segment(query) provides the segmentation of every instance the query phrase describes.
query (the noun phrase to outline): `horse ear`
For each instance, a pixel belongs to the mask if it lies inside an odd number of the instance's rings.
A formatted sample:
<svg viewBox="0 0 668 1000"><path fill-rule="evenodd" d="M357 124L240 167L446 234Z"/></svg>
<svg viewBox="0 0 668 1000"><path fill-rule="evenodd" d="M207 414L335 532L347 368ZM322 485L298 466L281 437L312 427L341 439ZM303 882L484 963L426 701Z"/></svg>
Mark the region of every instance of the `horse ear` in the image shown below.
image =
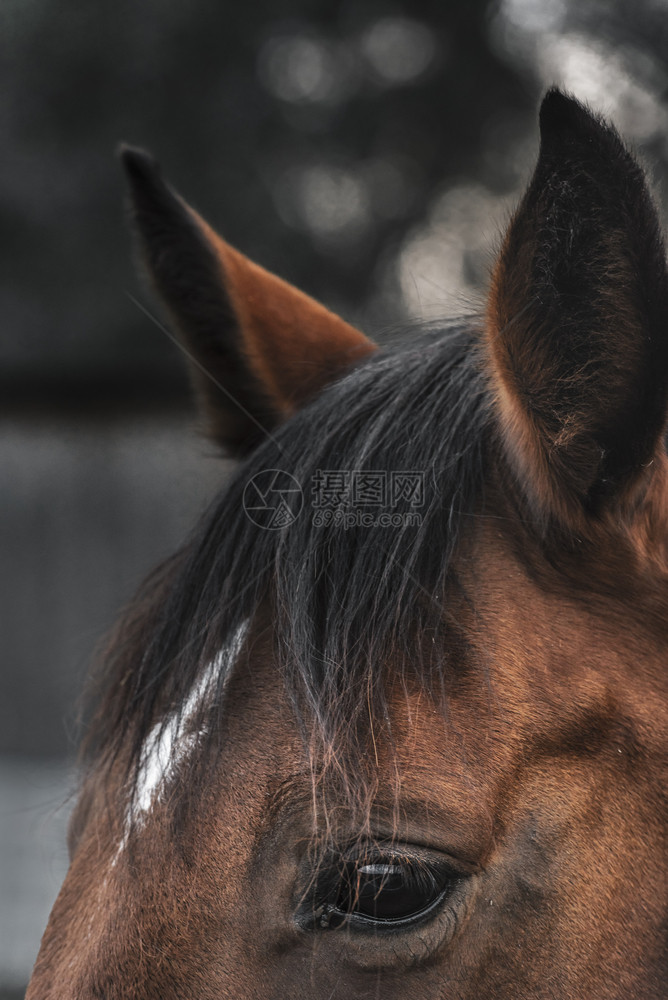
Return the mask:
<svg viewBox="0 0 668 1000"><path fill-rule="evenodd" d="M668 287L664 249L658 220L640 167L625 148L616 131L569 97L554 89L545 96L540 112L541 149L533 178L509 226L493 277L487 317L486 347L508 458L536 511L572 526L621 504L636 504L647 486L652 459L662 450L668 397Z"/></svg>
<svg viewBox="0 0 668 1000"><path fill-rule="evenodd" d="M133 220L150 280L166 306L191 362L191 374L210 435L232 452L243 453L255 446L265 434L376 347L362 333L292 286L247 259L218 236L165 182L155 161L144 151L123 147L120 154L129 185Z"/></svg>

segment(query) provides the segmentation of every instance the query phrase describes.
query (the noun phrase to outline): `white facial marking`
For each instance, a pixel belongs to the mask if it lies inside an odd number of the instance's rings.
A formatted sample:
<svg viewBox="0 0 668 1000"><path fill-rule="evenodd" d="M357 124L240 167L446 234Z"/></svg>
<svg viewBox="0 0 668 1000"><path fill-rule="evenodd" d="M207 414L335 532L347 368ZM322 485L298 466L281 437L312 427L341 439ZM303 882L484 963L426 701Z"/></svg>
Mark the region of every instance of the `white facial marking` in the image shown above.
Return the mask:
<svg viewBox="0 0 668 1000"><path fill-rule="evenodd" d="M147 736L142 751L135 793L131 801L126 819L123 837L114 861L114 865L127 843L130 829L142 824L165 785L173 776L179 766L194 749L207 730L203 729L196 733L190 731L193 720L213 695L219 676L223 675L223 691L225 687L248 632L249 622L245 620L231 635L213 660L207 665L189 693L180 712L174 712L165 720L155 724Z"/></svg>

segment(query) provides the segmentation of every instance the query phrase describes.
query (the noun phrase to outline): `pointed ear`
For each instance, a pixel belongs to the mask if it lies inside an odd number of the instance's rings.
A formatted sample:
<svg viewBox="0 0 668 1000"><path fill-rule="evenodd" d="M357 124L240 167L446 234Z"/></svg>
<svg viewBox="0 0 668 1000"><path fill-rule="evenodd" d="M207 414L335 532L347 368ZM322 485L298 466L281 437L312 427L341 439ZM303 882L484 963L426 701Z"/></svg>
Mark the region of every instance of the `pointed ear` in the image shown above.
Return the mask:
<svg viewBox="0 0 668 1000"><path fill-rule="evenodd" d="M541 146L536 171L509 227L494 274L488 308L487 351L506 450L516 474L537 511L572 526L615 505L637 502L649 479L648 468L657 453L662 452L668 395L668 287L664 248L655 211L642 172L615 131L574 100L553 89L545 96L540 113Z"/></svg>
<svg viewBox="0 0 668 1000"><path fill-rule="evenodd" d="M232 452L242 453L251 449L264 435L376 347L364 335L306 295L247 259L223 240L166 184L155 161L143 151L123 147L120 154L129 185L133 221L150 280L167 308L191 362L191 374L210 435Z"/></svg>

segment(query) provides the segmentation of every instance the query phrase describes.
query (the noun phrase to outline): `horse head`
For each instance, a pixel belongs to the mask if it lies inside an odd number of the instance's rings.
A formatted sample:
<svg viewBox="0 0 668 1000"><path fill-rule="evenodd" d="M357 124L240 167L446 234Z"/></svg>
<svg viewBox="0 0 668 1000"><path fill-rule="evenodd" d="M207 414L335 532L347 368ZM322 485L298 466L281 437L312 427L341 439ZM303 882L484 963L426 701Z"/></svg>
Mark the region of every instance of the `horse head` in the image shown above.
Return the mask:
<svg viewBox="0 0 668 1000"><path fill-rule="evenodd" d="M408 332L400 343L379 348L352 326L231 248L168 185L148 154L126 148L122 155L142 261L188 357L205 425L215 441L240 457L236 472L186 546L151 576L110 641L86 749L84 778L70 833L71 866L43 939L27 1000L152 1000L374 997L425 1000L656 1000L666 996L668 647L667 466L664 438L668 401L668 289L663 241L643 173L613 128L571 98L552 90L541 104L538 165L502 240L484 315Z"/></svg>

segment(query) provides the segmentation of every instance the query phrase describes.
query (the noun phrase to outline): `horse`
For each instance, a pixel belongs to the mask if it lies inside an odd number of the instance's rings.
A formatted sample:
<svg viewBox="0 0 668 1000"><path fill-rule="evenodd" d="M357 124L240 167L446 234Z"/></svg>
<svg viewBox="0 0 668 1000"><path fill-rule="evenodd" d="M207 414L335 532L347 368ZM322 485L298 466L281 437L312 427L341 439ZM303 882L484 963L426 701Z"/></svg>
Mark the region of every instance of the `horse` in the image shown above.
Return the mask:
<svg viewBox="0 0 668 1000"><path fill-rule="evenodd" d="M97 677L81 787L69 832L70 867L44 935L26 1000L236 1000L370 998L414 1000L657 1000L668 996L666 821L668 817L668 462L664 442L668 405L668 278L660 227L643 171L611 125L571 96L553 88L541 101L538 163L501 241L482 315L415 329L381 349L357 329L232 248L169 186L147 152L122 149L133 223L145 269L187 354L202 419L213 441L239 458L233 475L185 545L150 576L106 644Z"/></svg>

